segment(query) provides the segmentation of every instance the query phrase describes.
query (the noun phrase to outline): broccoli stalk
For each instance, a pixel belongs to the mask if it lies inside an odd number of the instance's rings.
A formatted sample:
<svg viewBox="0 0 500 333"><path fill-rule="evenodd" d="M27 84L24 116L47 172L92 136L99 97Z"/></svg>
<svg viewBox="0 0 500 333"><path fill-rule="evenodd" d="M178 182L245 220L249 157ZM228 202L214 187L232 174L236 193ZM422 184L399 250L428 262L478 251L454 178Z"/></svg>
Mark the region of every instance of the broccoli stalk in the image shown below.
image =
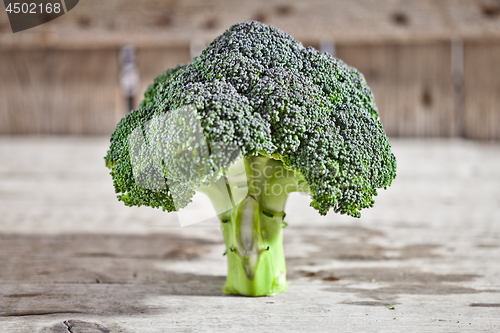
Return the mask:
<svg viewBox="0 0 500 333"><path fill-rule="evenodd" d="M219 215L227 250L228 272L226 283L223 289L225 293L255 296L261 296L279 293L287 290L285 260L283 248L283 234L282 229L287 225L284 221L285 214L284 209L288 195L292 192L308 192L307 182L291 170L287 170L281 161L262 154L243 158L248 192L246 197L237 205L231 197L233 208ZM224 186L229 186L228 181L223 181L221 191L205 190L201 187L200 191L206 193L212 201L214 206L221 202L221 195L226 192Z"/></svg>
<svg viewBox="0 0 500 333"><path fill-rule="evenodd" d="M389 187L396 175L396 161L378 115L373 96L361 73L332 56L304 46L282 31L258 22L245 22L233 26L213 41L192 63L168 70L154 80L138 110L129 113L120 121L111 137L111 144L105 160L110 169L118 199L130 206L148 206L170 212L182 209L190 203L197 190L208 195L220 217L225 240L229 274L223 292L253 296L272 295L286 290L285 267L282 239L284 208L288 194L292 192L305 192L311 196L311 206L324 216L330 211L359 218L361 209L372 207L378 189ZM242 169L235 177L227 177L227 172ZM241 156L243 165L236 163Z"/></svg>

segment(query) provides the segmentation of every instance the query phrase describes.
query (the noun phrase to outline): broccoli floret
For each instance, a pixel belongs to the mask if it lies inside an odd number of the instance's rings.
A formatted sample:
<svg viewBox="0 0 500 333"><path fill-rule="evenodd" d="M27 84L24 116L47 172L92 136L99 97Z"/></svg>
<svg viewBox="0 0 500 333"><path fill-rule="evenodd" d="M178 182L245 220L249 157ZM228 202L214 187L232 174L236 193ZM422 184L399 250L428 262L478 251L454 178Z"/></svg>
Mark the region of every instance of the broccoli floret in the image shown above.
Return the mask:
<svg viewBox="0 0 500 333"><path fill-rule="evenodd" d="M233 26L213 41L190 64L165 71L148 89L139 109L131 112L121 120L111 138L111 145L105 160L111 172L118 198L131 207L145 205L171 212L186 207L197 190L207 193L219 210L228 253L229 271L224 292L251 295L268 295L286 290L284 257L281 243L285 201L290 192L298 191L310 193L311 205L323 216L329 211L359 217L361 209L373 206L377 189L389 186L396 175L396 161L378 115L373 96L362 74L340 60L302 44L278 29L256 22L246 22ZM237 158L242 158L247 194L242 200L235 202L232 193L242 186L231 184L225 174ZM229 193L230 203L224 210L224 193ZM287 190L270 192L273 186Z"/></svg>

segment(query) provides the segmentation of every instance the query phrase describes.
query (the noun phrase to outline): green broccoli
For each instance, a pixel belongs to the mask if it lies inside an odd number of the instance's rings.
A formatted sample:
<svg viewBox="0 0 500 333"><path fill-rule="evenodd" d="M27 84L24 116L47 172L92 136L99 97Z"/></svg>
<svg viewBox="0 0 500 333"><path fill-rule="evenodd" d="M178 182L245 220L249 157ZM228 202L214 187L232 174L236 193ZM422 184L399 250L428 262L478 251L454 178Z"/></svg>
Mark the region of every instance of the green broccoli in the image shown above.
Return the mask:
<svg viewBox="0 0 500 333"><path fill-rule="evenodd" d="M227 281L223 289L225 293L258 296L272 295L287 290L285 261L282 243L282 228L286 226L284 208L289 192L303 192L311 194L311 206L324 216L329 210L359 218L361 209L373 206L377 188L387 188L396 176L396 161L378 115L373 96L361 73L330 55L303 45L278 29L256 22L247 22L234 25L213 41L190 64L165 71L149 88L139 109L128 114L120 121L111 137L111 144L105 160L111 173L118 198L129 206L149 206L170 212L179 210L188 205L197 190L209 196L219 215L225 240L228 263Z"/></svg>

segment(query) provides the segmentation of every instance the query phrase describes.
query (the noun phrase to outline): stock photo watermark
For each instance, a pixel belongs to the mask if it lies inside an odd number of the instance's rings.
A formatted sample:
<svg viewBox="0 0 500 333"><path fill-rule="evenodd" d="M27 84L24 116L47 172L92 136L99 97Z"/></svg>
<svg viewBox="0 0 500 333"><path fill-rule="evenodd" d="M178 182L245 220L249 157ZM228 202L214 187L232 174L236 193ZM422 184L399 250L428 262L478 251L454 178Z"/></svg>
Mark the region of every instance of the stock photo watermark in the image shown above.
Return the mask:
<svg viewBox="0 0 500 333"><path fill-rule="evenodd" d="M13 33L23 31L35 27L53 20L63 15L73 9L79 2L79 0L29 0L25 1L15 0L4 0L5 7L12 30Z"/></svg>
<svg viewBox="0 0 500 333"><path fill-rule="evenodd" d="M192 105L188 105L154 117L143 125L136 127L128 137L128 147L133 176L136 185L147 190L168 192L175 206L181 226L197 223L215 217L236 207L249 195L260 196L285 196L296 191L308 192L307 184L304 180L300 186L296 180L294 172L284 167L280 161L268 160L263 164L258 155L250 159L242 157L241 148L232 143L207 140L202 128L197 108ZM323 168L309 172L332 172Z"/></svg>

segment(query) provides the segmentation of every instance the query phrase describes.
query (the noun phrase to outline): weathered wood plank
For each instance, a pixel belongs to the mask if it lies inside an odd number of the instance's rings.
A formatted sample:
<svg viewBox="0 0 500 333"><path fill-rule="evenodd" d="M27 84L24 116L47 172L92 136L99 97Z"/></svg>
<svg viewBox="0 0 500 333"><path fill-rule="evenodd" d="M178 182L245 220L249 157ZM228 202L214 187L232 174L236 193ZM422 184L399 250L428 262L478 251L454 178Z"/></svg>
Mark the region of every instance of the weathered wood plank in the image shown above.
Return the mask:
<svg viewBox="0 0 500 333"><path fill-rule="evenodd" d="M119 70L116 50L82 51L33 50L29 52L17 51L0 51L0 113L1 117L0 134L40 134L44 133L61 134L110 134L119 120L124 114L124 108L118 85Z"/></svg>
<svg viewBox="0 0 500 333"><path fill-rule="evenodd" d="M358 69L365 77L374 94L384 128L389 136L420 137L449 137L455 134L455 116L453 98L451 64L451 43L437 43L414 44L364 45L354 46L341 44L337 46L337 56L348 64Z"/></svg>
<svg viewBox="0 0 500 333"><path fill-rule="evenodd" d="M306 42L317 41L322 38L330 38L343 43L402 41L418 41L461 39L481 39L500 38L500 5L492 0L376 0L340 0L336 1L322 0L294 0L285 2L278 0L237 1L231 0L188 0L178 1L124 0L88 0L80 2L76 8L67 14L47 24L31 29L29 33L11 34L5 15L0 16L0 44L2 48L13 47L74 47L78 48L120 46L130 43L140 46L158 46L187 45L194 36L210 41L234 23L255 19L282 29L298 39Z"/></svg>
<svg viewBox="0 0 500 333"><path fill-rule="evenodd" d="M61 323L58 323L50 327L46 327L41 330L40 333L114 333L119 331L113 331L99 324L95 323L78 320L66 320Z"/></svg>
<svg viewBox="0 0 500 333"><path fill-rule="evenodd" d="M464 133L466 137L470 138L486 140L496 140L500 139L500 76L498 71L500 63L500 42L488 43L469 42L465 44L464 84L465 102L465 116Z"/></svg>
<svg viewBox="0 0 500 333"><path fill-rule="evenodd" d="M120 89L119 80L118 50L73 51L69 50L39 50L33 51L12 50L0 52L0 134L89 134L94 135L105 134L110 135L119 121L126 111L125 100ZM190 60L189 51L183 48L138 49L138 66L142 84L136 99L136 106L142 99L143 93L154 78L167 69Z"/></svg>
<svg viewBox="0 0 500 333"><path fill-rule="evenodd" d="M0 134L32 134L41 133L64 134L110 134L125 111L124 99L119 88L116 50L79 52L75 51L47 51L27 52L19 50L0 52L0 59L12 66L0 66L2 73L0 108ZM340 44L336 55L363 73L374 93L386 131L390 136L451 136L454 132L454 123L450 47L449 42L411 45L400 44L355 46ZM142 94L155 77L166 69L190 61L188 50L184 48L149 48L137 50L138 67L141 79L141 87L136 99L136 106L142 99Z"/></svg>

